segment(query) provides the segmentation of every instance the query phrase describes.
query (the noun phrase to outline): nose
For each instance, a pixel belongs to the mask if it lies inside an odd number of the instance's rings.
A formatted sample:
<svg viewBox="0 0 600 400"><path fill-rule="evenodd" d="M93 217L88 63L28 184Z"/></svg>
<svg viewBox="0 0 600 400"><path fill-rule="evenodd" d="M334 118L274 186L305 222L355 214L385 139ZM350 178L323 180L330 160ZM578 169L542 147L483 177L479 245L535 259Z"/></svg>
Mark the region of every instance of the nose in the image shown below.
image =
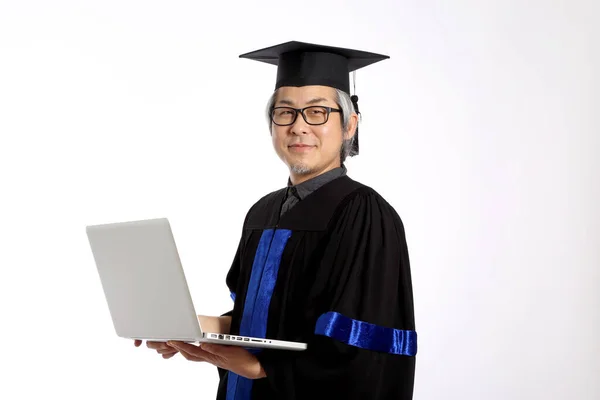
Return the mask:
<svg viewBox="0 0 600 400"><path fill-rule="evenodd" d="M303 117L301 113L298 113L295 121L290 127L290 132L295 135L302 135L307 134L310 129L310 125L307 124Z"/></svg>

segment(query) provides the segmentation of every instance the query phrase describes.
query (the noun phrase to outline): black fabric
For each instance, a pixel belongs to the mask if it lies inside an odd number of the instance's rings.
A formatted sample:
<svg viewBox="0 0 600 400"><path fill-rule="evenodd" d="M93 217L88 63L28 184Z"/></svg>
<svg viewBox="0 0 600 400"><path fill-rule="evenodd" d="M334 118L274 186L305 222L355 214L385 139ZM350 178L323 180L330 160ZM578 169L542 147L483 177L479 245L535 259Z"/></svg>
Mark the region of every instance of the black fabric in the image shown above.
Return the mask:
<svg viewBox="0 0 600 400"><path fill-rule="evenodd" d="M374 53L351 49L307 43L295 41L288 42L243 54L239 57L267 63L278 66L275 89L284 86L296 86L319 85L327 86L339 89L350 94L349 73L382 60L389 58L389 56Z"/></svg>
<svg viewBox="0 0 600 400"><path fill-rule="evenodd" d="M295 205L301 200L298 193L297 194L297 189L294 187L288 187L286 191L286 194L284 198L280 213L280 217L281 216L291 209Z"/></svg>
<svg viewBox="0 0 600 400"><path fill-rule="evenodd" d="M280 216L288 211L300 201L302 200L319 188L329 182L342 176L346 175L347 171L346 167L343 164L341 167L335 168L322 174L308 180L297 185L292 185L291 180L288 180L288 186L283 204L281 208Z"/></svg>
<svg viewBox="0 0 600 400"><path fill-rule="evenodd" d="M405 400L412 399L416 357L389 354L350 346L314 333L316 321L320 315L333 310L349 318L396 329L415 330L413 295L408 252L403 224L398 213L374 190L344 175L324 185L309 195L279 219L279 208L286 189L271 193L256 203L248 212L238 250L226 279L229 290L237 294L232 315L231 333L238 334L255 253L264 228L289 229L293 232L283 252L276 284L270 303L266 337L274 339L307 342L308 350L301 352L264 349L257 355L268 377L253 381L252 399L326 399L373 400L384 399ZM228 372L219 370L221 378L217 399L226 400Z"/></svg>

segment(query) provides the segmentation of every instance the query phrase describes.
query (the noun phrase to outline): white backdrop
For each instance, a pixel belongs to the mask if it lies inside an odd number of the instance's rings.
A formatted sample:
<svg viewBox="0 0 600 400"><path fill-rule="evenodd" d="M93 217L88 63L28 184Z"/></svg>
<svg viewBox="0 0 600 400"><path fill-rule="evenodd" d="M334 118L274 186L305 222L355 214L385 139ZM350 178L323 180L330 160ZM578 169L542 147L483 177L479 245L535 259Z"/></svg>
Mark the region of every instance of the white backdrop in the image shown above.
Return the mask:
<svg viewBox="0 0 600 400"><path fill-rule="evenodd" d="M275 67L237 58L239 54L292 39L384 53L392 58L358 72L357 87L362 112L361 155L347 162L350 176L375 188L395 207L405 223L412 265L419 347L414 399L570 399L600 399L600 229L599 96L598 7L594 1L429 1L227 2L106 0L102 1L0 1L0 249L1 399L44 398L214 398L218 375L212 366L190 363L179 357L167 361L115 335L84 230L87 224L167 216L171 220L198 313L221 314L232 306L225 280L247 208L263 195L286 184L287 170L272 150L263 111L275 81Z"/></svg>

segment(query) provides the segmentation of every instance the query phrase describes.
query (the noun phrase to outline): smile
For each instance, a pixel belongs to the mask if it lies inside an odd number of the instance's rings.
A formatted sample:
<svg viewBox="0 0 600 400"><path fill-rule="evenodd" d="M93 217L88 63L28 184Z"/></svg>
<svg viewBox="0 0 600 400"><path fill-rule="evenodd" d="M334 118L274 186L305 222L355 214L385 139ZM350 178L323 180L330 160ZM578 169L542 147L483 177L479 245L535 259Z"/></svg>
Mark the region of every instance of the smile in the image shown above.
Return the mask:
<svg viewBox="0 0 600 400"><path fill-rule="evenodd" d="M292 145L287 147L293 152L305 152L309 151L315 147L316 146L302 145Z"/></svg>

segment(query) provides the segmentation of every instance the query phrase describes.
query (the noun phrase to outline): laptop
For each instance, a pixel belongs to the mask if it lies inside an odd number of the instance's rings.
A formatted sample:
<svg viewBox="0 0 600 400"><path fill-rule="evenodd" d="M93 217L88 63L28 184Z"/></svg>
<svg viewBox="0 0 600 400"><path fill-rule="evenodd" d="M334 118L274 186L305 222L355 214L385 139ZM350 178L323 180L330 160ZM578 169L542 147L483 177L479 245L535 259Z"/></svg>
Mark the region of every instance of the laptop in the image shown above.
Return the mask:
<svg viewBox="0 0 600 400"><path fill-rule="evenodd" d="M167 218L158 218L135 221L113 223L87 226L86 231L114 327L117 335L123 338L162 342L173 340L187 342L212 343L253 348L264 348L301 351L307 348L307 343L285 341L256 337L249 337L204 331L196 313L170 224Z"/></svg>

